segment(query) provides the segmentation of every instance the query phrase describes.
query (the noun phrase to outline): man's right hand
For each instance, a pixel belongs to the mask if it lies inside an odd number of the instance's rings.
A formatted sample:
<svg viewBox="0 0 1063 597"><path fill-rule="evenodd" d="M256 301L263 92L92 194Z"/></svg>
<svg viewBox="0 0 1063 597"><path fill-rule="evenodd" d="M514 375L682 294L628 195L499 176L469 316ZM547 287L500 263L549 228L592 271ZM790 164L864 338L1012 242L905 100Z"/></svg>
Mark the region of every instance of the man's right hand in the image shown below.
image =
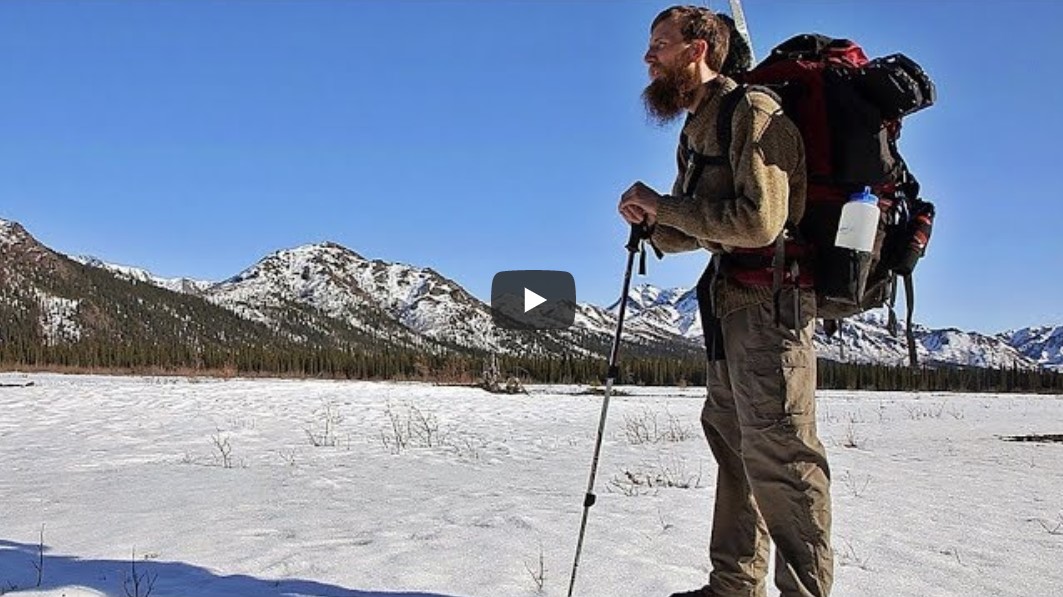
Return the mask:
<svg viewBox="0 0 1063 597"><path fill-rule="evenodd" d="M660 199L660 195L640 181L633 184L621 197L618 209L622 217L630 224L643 224L648 227L654 226L656 222L656 209Z"/></svg>

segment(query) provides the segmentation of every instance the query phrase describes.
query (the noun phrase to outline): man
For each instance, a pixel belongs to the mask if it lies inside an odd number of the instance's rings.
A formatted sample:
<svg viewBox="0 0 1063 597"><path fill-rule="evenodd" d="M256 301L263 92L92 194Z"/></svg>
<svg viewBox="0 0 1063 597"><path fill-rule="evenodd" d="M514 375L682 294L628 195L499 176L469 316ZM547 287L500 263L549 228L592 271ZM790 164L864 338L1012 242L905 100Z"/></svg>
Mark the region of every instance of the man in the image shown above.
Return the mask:
<svg viewBox="0 0 1063 597"><path fill-rule="evenodd" d="M789 237L804 212L806 176L800 131L782 112L775 98L762 90L743 90L719 72L728 52L729 30L719 17L702 7L678 6L663 11L652 23L649 49L644 56L652 80L642 95L649 115L662 124L687 114L679 150L679 173L670 195L662 195L638 181L623 194L618 208L626 222L648 226L652 245L664 253L707 248L714 257L697 287L710 358L708 393L700 421L719 467L710 548L712 570L706 587L672 597L765 597L770 542L776 546L775 583L783 597L824 597L830 593L833 575L829 470L824 448L817 438L815 416L816 359L812 342L815 311L814 291L787 256L795 241ZM717 131L721 111L729 117L729 131ZM694 154L723 157L700 165Z"/></svg>

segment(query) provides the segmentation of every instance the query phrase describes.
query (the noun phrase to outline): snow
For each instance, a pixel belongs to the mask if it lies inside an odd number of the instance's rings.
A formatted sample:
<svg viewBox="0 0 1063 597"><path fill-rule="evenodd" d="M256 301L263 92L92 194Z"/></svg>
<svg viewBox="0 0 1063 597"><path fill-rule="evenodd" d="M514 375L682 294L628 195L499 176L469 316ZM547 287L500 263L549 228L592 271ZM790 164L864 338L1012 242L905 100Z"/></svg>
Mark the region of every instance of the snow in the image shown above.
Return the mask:
<svg viewBox="0 0 1063 597"><path fill-rule="evenodd" d="M88 266L107 270L119 277L134 281L148 283L175 292L189 294L200 294L215 283L209 281L192 279L183 277L167 278L157 276L145 269L133 266L110 263L89 255L67 255L70 259Z"/></svg>
<svg viewBox="0 0 1063 597"><path fill-rule="evenodd" d="M997 337L1013 346L1042 366L1048 368L1063 371L1063 325L1057 326L1040 326L1005 332Z"/></svg>
<svg viewBox="0 0 1063 597"><path fill-rule="evenodd" d="M340 276L351 261L361 261L361 256L328 242L317 245L307 245L275 252L239 274L209 289L205 298L246 318L269 324L274 322L273 310L279 310L291 300L311 306L330 316L346 321L358 329L368 329L368 325L351 315L369 301L351 282Z"/></svg>
<svg viewBox="0 0 1063 597"><path fill-rule="evenodd" d="M36 293L40 309L39 323L44 337L49 344L53 345L62 342L75 342L81 337L81 328L77 319L78 307L81 300L56 297L37 289Z"/></svg>
<svg viewBox="0 0 1063 597"><path fill-rule="evenodd" d="M576 354L588 354L587 339L610 342L615 330L618 301L606 308L584 303L578 304L574 329L548 334L541 343L518 334L494 329L490 308L456 282L431 269L376 259L370 260L334 242L320 242L274 252L232 278L219 283L181 278L163 278L139 267L111 264L89 256L72 256L76 261L111 271L118 276L200 296L247 319L278 329L292 316L292 306L300 306L310 319L302 322L330 334L336 322L371 336L397 338L431 351L439 349L432 341L509 354L538 354L563 347ZM917 355L921 363L987 367L1047 368L1063 371L1063 326L1039 326L990 335L953 329L935 330L916 324ZM641 283L630 290L623 339L651 346L689 344L694 354L701 343L702 325L694 288L663 288ZM815 339L818 356L842 362L904 364L909 357L902 333L892 337L886 328L886 309L877 309L845 320L841 335L830 339L819 333ZM48 251L14 222L0 219L0 247L24 244ZM388 318L396 324L381 326L382 318Z"/></svg>
<svg viewBox="0 0 1063 597"><path fill-rule="evenodd" d="M656 306L676 303L684 295L691 290L679 287L668 289L663 289L650 284L643 283L631 288L628 293L628 310L636 312ZM618 313L620 301L618 300L606 308L614 314Z"/></svg>
<svg viewBox="0 0 1063 597"><path fill-rule="evenodd" d="M695 289L679 287L664 289L648 284L641 284L629 290L627 304L630 321L637 331L653 336L670 335L700 341L702 334L702 329ZM619 299L605 309L614 316L618 315L620 302Z"/></svg>
<svg viewBox="0 0 1063 597"><path fill-rule="evenodd" d="M23 239L24 233L16 222L11 221L0 218L0 247L18 243Z"/></svg>
<svg viewBox="0 0 1063 597"><path fill-rule="evenodd" d="M377 260L368 260L340 245L326 242L277 252L237 276L210 289L204 298L243 316L269 324L279 316L270 312L281 305L294 300L371 334L382 335L378 319L365 315L385 316L398 323L415 343L425 344L424 339L437 340L480 349L487 349L514 354L543 354L544 348L533 341L507 330L495 329L489 306L477 299L458 284L431 269ZM573 339L560 332L554 339L563 345L573 344ZM585 349L572 345L573 352L584 353Z"/></svg>
<svg viewBox="0 0 1063 597"><path fill-rule="evenodd" d="M468 304L474 300L455 283L451 283L431 270L414 268L408 265L367 260L351 250L330 241L276 252L240 274L210 289L206 296L208 300L255 320L270 323L275 317L268 311L293 300L311 307L369 333L377 332L377 325L363 320L365 309L381 308L413 332L410 338L416 338L419 334L433 338L448 338L452 335L472 339L476 345L483 345L488 331L489 314L476 312Z"/></svg>
<svg viewBox="0 0 1063 597"><path fill-rule="evenodd" d="M134 550L138 575L158 575L152 597L420 596L424 597L565 595L601 404L575 386L533 386L529 395L499 396L468 388L401 383L89 376L0 373L0 493L5 497L0 533L0 589L36 597L124 596ZM834 474L836 596L1058 595L1063 589L1063 445L1002 441L998 436L1063 432L1063 396L820 392L818 420ZM611 404L577 587L578 596L664 595L704 583L715 467L697 425L702 388L626 388ZM679 431L677 441L636 443L627 434L638 421L654 420ZM692 486L648 489L623 484L625 470L638 476L667 474ZM434 432L397 449L395 430L404 436L410 425ZM34 587L42 524L44 540L42 585ZM546 570L542 594L533 579L541 552ZM219 445L231 448L227 469Z"/></svg>
<svg viewBox="0 0 1063 597"><path fill-rule="evenodd" d="M922 334L919 342L934 359L951 363L964 363L972 366L993 368L1010 367L1016 364L1023 368L1035 368L1035 364L1028 361L1019 351L996 338L975 334L971 334L952 328Z"/></svg>
<svg viewBox="0 0 1063 597"><path fill-rule="evenodd" d="M126 278L147 282L175 291L196 294L247 319L278 328L294 301L370 335L379 335L379 317L383 314L409 331L406 339L423 346L426 339L510 354L540 354L545 349L505 330L494 330L490 307L466 291L461 285L427 268L363 257L354 251L329 241L276 251L232 278L218 284L181 278L160 278L143 269L106 263L92 257L73 257L83 263L104 268ZM917 354L921 363L985 367L1054 368L1063 370L1063 328L1028 328L992 336L953 329L932 330L916 324ZM702 325L694 288L662 288L642 283L629 290L624 339L651 345L689 343L696 348L702 341ZM897 337L887 331L887 311L883 307L846 319L840 337L830 338L818 333L815 342L820 357L844 362L906 364L909 356L903 335L903 319ZM584 303L577 305L574 333L584 332L610 340L615 331L619 300L605 308ZM560 332L551 337L555 345L568 345L577 354L587 353L572 334Z"/></svg>

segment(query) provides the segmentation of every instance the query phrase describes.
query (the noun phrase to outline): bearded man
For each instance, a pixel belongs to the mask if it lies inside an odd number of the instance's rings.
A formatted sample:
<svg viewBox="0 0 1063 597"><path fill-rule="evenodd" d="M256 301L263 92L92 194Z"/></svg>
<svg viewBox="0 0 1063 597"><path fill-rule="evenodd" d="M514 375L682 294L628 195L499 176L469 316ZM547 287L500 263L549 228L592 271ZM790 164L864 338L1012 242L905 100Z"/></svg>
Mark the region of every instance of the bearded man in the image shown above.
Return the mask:
<svg viewBox="0 0 1063 597"><path fill-rule="evenodd" d="M815 413L816 361L813 345L815 295L789 251L805 208L806 166L800 131L783 113L774 96L762 90L744 88L719 72L728 53L729 29L720 17L704 7L675 6L660 13L652 22L649 48L644 57L652 80L642 95L649 115L662 125L686 115L678 152L679 172L670 194L661 195L641 182L634 183L621 197L618 210L627 222L646 226L651 243L664 254L705 248L714 255L697 288L710 363L706 399L700 420L718 469L710 547L711 571L707 586L672 597L765 597L770 544L775 546L775 583L783 597L827 597L832 585L830 473L824 448L817 436Z"/></svg>

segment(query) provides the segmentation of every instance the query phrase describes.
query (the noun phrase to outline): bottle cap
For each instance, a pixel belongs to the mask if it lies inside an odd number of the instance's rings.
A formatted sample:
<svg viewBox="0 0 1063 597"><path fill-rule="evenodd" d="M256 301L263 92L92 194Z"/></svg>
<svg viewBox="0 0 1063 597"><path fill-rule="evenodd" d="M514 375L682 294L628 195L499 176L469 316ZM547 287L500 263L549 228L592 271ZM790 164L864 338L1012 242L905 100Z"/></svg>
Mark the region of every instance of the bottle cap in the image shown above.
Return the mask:
<svg viewBox="0 0 1063 597"><path fill-rule="evenodd" d="M865 186L861 192L853 193L850 197L850 201L855 201L869 203L877 203L878 199L875 195L871 193L871 189L869 186Z"/></svg>

